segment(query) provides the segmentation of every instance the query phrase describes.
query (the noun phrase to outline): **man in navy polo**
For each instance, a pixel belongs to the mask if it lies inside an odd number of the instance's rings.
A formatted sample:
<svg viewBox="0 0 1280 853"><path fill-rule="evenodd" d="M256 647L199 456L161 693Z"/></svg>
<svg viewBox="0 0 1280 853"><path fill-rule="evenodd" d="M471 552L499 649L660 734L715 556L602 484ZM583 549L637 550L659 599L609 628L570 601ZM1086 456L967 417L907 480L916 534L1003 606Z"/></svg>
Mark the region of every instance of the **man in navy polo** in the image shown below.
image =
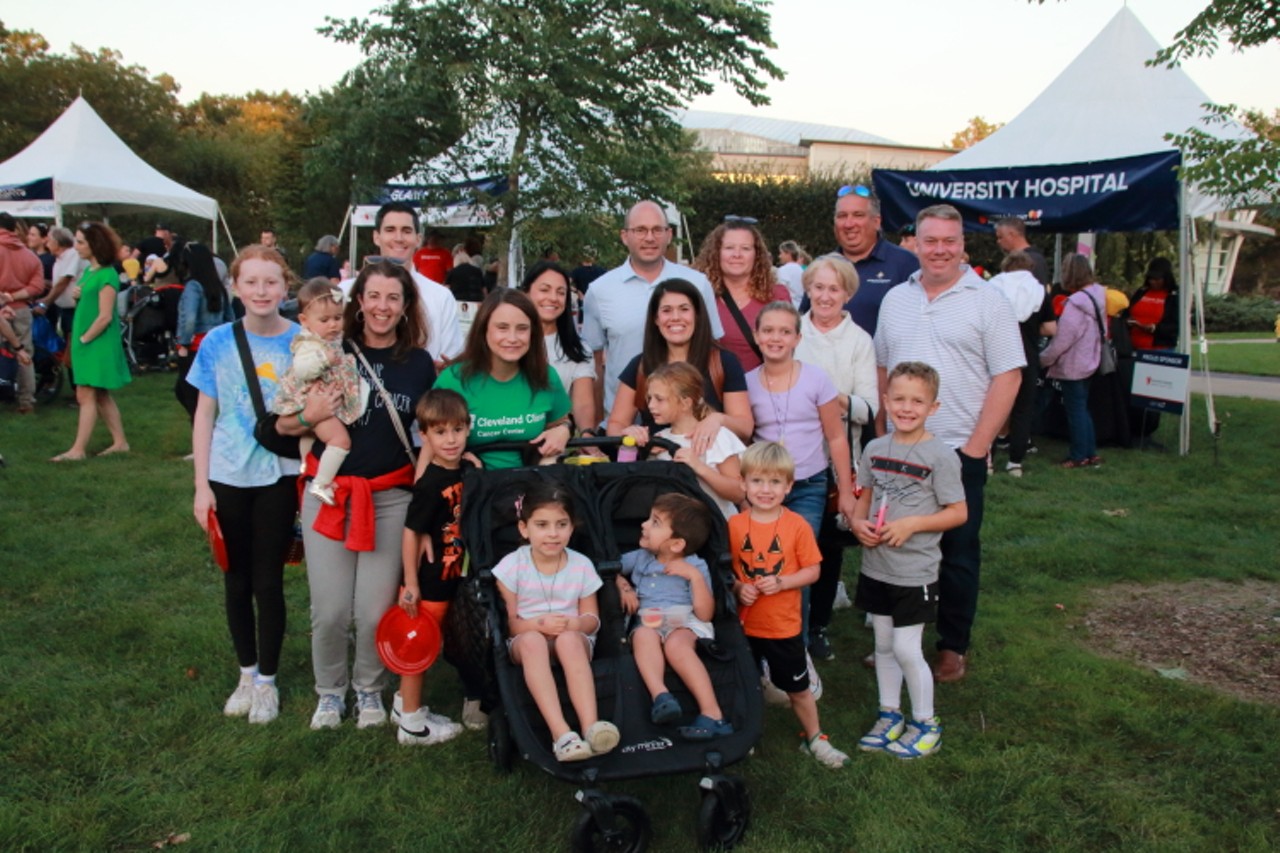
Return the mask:
<svg viewBox="0 0 1280 853"><path fill-rule="evenodd" d="M875 336L881 302L890 288L903 282L921 267L915 255L893 244L881 236L880 202L866 186L844 186L837 193L834 217L834 232L840 253L854 264L860 281L858 290L845 306L853 321L870 335Z"/></svg>

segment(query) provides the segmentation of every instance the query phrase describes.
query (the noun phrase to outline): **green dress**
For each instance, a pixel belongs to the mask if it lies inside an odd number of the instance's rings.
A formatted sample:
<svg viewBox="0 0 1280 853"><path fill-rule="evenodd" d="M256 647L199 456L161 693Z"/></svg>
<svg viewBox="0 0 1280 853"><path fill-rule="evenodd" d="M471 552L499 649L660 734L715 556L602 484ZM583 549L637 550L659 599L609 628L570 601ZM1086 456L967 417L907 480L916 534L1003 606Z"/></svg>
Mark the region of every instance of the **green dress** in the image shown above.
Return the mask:
<svg viewBox="0 0 1280 853"><path fill-rule="evenodd" d="M130 382L131 377L123 349L115 298L111 299L111 321L103 332L87 344L81 344L80 339L98 317L100 295L103 287L118 288L118 274L112 266L97 269L87 268L79 282L81 293L75 310L71 346L71 356L74 379L78 385L107 390L119 388Z"/></svg>

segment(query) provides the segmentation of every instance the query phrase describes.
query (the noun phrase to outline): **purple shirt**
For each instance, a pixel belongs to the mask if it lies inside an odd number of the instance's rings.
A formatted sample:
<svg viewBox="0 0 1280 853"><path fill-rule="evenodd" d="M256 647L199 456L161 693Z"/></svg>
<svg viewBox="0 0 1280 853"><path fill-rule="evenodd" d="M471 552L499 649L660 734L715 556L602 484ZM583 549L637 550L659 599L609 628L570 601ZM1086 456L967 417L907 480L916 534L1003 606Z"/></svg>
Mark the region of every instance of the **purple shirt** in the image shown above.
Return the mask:
<svg viewBox="0 0 1280 853"><path fill-rule="evenodd" d="M766 390L762 381L763 366L747 373L747 384L755 425L754 440L778 441L790 452L796 463L795 479L799 481L817 474L829 464L824 445L824 433L818 408L836 398L837 391L825 371L812 365L796 361L799 371L795 384L789 390L773 393Z"/></svg>
<svg viewBox="0 0 1280 853"><path fill-rule="evenodd" d="M1057 331L1050 343L1040 355L1040 362L1049 378L1077 380L1092 376L1099 366L1101 350L1101 332L1098 323L1106 324L1105 290L1101 285L1094 283L1071 295L1066 301L1062 314L1058 320ZM1094 313L1095 304L1100 314Z"/></svg>

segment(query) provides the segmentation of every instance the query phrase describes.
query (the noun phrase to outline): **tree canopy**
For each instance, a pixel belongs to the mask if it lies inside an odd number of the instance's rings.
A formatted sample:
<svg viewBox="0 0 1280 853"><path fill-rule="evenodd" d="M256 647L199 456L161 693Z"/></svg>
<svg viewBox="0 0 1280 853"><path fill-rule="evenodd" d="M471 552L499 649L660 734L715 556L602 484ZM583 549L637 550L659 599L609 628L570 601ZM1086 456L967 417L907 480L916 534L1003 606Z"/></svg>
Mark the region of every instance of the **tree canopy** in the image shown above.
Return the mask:
<svg viewBox="0 0 1280 853"><path fill-rule="evenodd" d="M992 123L988 122L981 116L974 116L969 121L966 127L954 134L947 146L957 149L965 149L983 140L1004 126L1003 122Z"/></svg>
<svg viewBox="0 0 1280 853"><path fill-rule="evenodd" d="M675 115L692 97L712 91L716 77L755 105L764 104L766 78L780 79L783 73L765 55L771 46L770 19L764 0L547 0L532 4L510 0L400 0L376 9L377 19L330 21L324 32L339 41L359 44L367 58L316 109L328 132L323 148L366 186L405 173L429 183L453 179L460 171L472 177L506 175L510 190L500 198L480 200L494 208L508 228L541 211L589 211L616 207L640 195L680 201L687 195L692 146Z"/></svg>

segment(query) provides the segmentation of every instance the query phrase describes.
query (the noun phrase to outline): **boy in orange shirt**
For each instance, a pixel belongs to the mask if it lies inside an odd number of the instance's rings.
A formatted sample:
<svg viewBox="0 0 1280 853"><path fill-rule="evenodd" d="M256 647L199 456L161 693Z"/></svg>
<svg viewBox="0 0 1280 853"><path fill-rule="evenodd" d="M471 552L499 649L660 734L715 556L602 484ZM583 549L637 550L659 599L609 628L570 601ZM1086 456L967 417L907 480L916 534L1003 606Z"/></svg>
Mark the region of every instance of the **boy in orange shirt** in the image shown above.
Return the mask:
<svg viewBox="0 0 1280 853"><path fill-rule="evenodd" d="M801 516L782 505L794 482L794 460L785 448L776 442L760 442L749 447L742 457L741 468L750 509L729 518L729 537L736 579L734 591L739 603L739 616L756 662L768 661L771 682L788 695L793 710L804 729L802 748L827 767L840 768L848 764L848 756L831 745L821 729L816 701L810 690L805 644L802 637L801 589L817 581L821 556L811 527Z"/></svg>

